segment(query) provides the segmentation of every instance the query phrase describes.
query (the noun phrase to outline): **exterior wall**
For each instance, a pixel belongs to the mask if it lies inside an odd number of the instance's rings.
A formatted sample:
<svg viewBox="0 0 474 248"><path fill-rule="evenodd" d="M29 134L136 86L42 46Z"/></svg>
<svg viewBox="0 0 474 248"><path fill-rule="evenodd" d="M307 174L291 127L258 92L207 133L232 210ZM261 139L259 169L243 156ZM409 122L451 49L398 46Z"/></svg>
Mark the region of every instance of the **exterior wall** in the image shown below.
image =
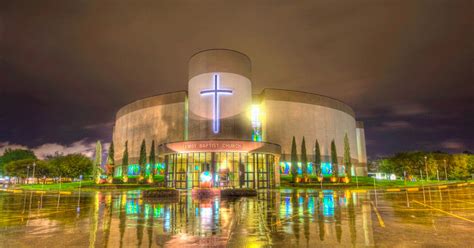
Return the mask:
<svg viewBox="0 0 474 248"><path fill-rule="evenodd" d="M149 154L152 140L155 140L155 147L162 143L181 141L185 140L186 120L185 116L186 110L186 92L176 92L143 99L125 106L117 114L113 136L115 152L115 160L116 164L121 164L123 155L125 142L128 141L129 163L136 163L138 159L142 140L145 139L147 148L147 154Z"/></svg>
<svg viewBox="0 0 474 248"><path fill-rule="evenodd" d="M357 175L367 175L368 171L367 166L367 159L366 150L365 133L364 126L362 122L358 121L356 131L357 147L359 164L356 168Z"/></svg>
<svg viewBox="0 0 474 248"><path fill-rule="evenodd" d="M247 112L250 108L252 101L252 89L250 77L251 69L250 59L245 55L235 51L220 49L201 51L192 56L189 62L189 81L188 85L189 105L189 140L216 139L236 139L251 140L251 129L250 122ZM202 91L216 88L215 79L217 79L219 89L231 90L231 93L220 94L215 98L212 92L202 96ZM218 132L213 128L214 124L214 120L215 106L218 106L219 124Z"/></svg>
<svg viewBox="0 0 474 248"><path fill-rule="evenodd" d="M283 159L288 159L291 152L291 147L292 137L295 135L298 153L301 149L301 143L303 136L305 137L307 153L311 162L314 155L314 144L316 139L318 140L320 147L322 159L328 160L330 157L330 144L334 138L338 155L341 162L344 152L344 134L348 135L351 153L351 158L355 163L359 159L356 140L356 122L352 110L345 104L336 100L326 97L308 93L282 90L265 89L261 97L262 100L261 105L264 110L263 133L264 141L280 144L282 148Z"/></svg>

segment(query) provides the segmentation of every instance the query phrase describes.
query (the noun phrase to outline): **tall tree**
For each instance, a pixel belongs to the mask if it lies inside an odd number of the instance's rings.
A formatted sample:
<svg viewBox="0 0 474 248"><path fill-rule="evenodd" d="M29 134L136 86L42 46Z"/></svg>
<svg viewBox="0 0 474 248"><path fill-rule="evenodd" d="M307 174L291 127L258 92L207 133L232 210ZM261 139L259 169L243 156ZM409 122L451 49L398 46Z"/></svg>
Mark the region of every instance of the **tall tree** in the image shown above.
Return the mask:
<svg viewBox="0 0 474 248"><path fill-rule="evenodd" d="M95 157L93 165L93 180L97 182L100 180L101 171L102 171L101 167L102 161L102 145L100 141L98 140L96 144Z"/></svg>
<svg viewBox="0 0 474 248"><path fill-rule="evenodd" d="M108 152L107 161L107 174L109 177L113 177L114 175L114 168L115 170L114 164L115 166L114 159L114 145L113 140L110 144Z"/></svg>
<svg viewBox="0 0 474 248"><path fill-rule="evenodd" d="M307 162L308 162L306 150L305 139L303 135L303 137L301 147L301 164L302 174L305 179L307 176Z"/></svg>
<svg viewBox="0 0 474 248"><path fill-rule="evenodd" d="M291 148L291 173L293 182L296 182L296 180L298 172L298 164L297 166L298 160L297 151L295 137L293 136Z"/></svg>
<svg viewBox="0 0 474 248"><path fill-rule="evenodd" d="M17 177L18 179L22 179L26 178L32 174L32 166L36 161L36 159L28 158L27 159L15 160L11 161L5 165L4 170L5 175L7 175L11 177Z"/></svg>
<svg viewBox="0 0 474 248"><path fill-rule="evenodd" d="M152 181L155 175L156 158L155 157L155 142L156 141L152 140L152 144L151 145L149 158L150 170L150 178Z"/></svg>
<svg viewBox="0 0 474 248"><path fill-rule="evenodd" d="M139 180L143 180L145 175L147 159L146 152L146 145L145 140L144 138L141 144L139 160L140 171L140 175Z"/></svg>
<svg viewBox="0 0 474 248"><path fill-rule="evenodd" d="M351 177L352 166L350 154L350 148L349 141L347 133L346 133L344 137L344 157L345 173L347 177Z"/></svg>
<svg viewBox="0 0 474 248"><path fill-rule="evenodd" d="M320 147L317 139L315 143L314 157L313 170L317 176L319 176L321 172L321 156Z"/></svg>
<svg viewBox="0 0 474 248"><path fill-rule="evenodd" d="M336 141L332 140L331 145L331 157L332 169L332 173L333 177L338 177L338 160L336 148L335 142Z"/></svg>
<svg viewBox="0 0 474 248"><path fill-rule="evenodd" d="M4 152L2 156L0 156L0 175L4 174L4 169L5 165L13 161L19 160L30 159L36 160L37 158L33 152L34 151L23 149L13 149L7 148Z"/></svg>
<svg viewBox="0 0 474 248"><path fill-rule="evenodd" d="M128 162L129 164L128 157L128 141L126 141L122 160L122 171L123 181L126 182L128 181Z"/></svg>
<svg viewBox="0 0 474 248"><path fill-rule="evenodd" d="M91 159L81 154L70 154L68 155L59 155L52 157L47 160L50 166L50 175L56 177L62 177L77 178L81 176L93 174L93 168L94 163Z"/></svg>

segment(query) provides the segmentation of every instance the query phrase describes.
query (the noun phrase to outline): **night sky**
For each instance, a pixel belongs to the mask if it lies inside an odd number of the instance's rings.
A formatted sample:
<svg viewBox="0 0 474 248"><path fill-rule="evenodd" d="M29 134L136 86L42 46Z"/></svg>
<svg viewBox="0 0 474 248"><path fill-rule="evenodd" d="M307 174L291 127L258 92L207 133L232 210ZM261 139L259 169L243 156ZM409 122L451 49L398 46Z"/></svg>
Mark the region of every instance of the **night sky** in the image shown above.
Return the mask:
<svg viewBox="0 0 474 248"><path fill-rule="evenodd" d="M368 155L373 158L407 150L459 152L466 150L474 151L474 124L473 35L472 2L452 0L368 1L315 1L254 1L196 1L160 0L146 1L36 1L2 0L0 4L0 155L5 147L27 147L42 155L55 152L90 152L98 138L107 144L111 140L114 117L117 110L131 101L156 94L187 89L187 63L190 56L200 50L212 48L226 48L240 51L250 56L253 64L253 89L255 94L267 87L308 91L340 99L353 107L359 119L365 121Z"/></svg>

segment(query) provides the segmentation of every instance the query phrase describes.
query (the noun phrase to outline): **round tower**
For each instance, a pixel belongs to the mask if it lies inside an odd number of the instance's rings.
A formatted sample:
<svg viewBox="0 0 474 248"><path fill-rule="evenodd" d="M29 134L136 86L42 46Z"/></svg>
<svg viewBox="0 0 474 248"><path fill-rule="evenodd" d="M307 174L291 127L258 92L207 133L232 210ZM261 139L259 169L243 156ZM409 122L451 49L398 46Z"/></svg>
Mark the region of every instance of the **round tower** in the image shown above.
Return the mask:
<svg viewBox="0 0 474 248"><path fill-rule="evenodd" d="M212 49L199 52L193 55L189 61L189 74L188 89L189 111L188 115L189 121L189 140L212 139L231 139L250 140L252 132L248 114L252 101L251 72L251 62L248 56L237 51L222 49Z"/></svg>

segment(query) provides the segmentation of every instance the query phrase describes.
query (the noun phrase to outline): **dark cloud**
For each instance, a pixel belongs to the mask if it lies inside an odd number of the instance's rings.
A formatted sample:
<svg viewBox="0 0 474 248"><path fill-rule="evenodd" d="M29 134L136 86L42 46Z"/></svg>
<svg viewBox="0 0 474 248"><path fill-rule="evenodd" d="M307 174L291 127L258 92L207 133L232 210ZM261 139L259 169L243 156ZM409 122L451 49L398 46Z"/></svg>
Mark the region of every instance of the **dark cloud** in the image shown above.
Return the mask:
<svg viewBox="0 0 474 248"><path fill-rule="evenodd" d="M96 139L110 140L112 131L108 126L119 108L130 101L150 95L185 89L187 85L187 62L190 55L202 49L215 48L229 48L244 52L252 58L254 91L258 92L266 87L283 88L309 91L341 99L351 105L365 122L367 138L373 141L368 147L369 154L385 154L407 149L428 149L424 144L432 144L434 149L444 149L443 142L454 140L463 144L462 149L473 149L473 113L472 35L471 1L456 0L372 1L208 1L32 1L9 0L0 2L0 141L36 147L46 143L70 144L79 140L90 142ZM411 128L381 130L385 123L407 122Z"/></svg>

